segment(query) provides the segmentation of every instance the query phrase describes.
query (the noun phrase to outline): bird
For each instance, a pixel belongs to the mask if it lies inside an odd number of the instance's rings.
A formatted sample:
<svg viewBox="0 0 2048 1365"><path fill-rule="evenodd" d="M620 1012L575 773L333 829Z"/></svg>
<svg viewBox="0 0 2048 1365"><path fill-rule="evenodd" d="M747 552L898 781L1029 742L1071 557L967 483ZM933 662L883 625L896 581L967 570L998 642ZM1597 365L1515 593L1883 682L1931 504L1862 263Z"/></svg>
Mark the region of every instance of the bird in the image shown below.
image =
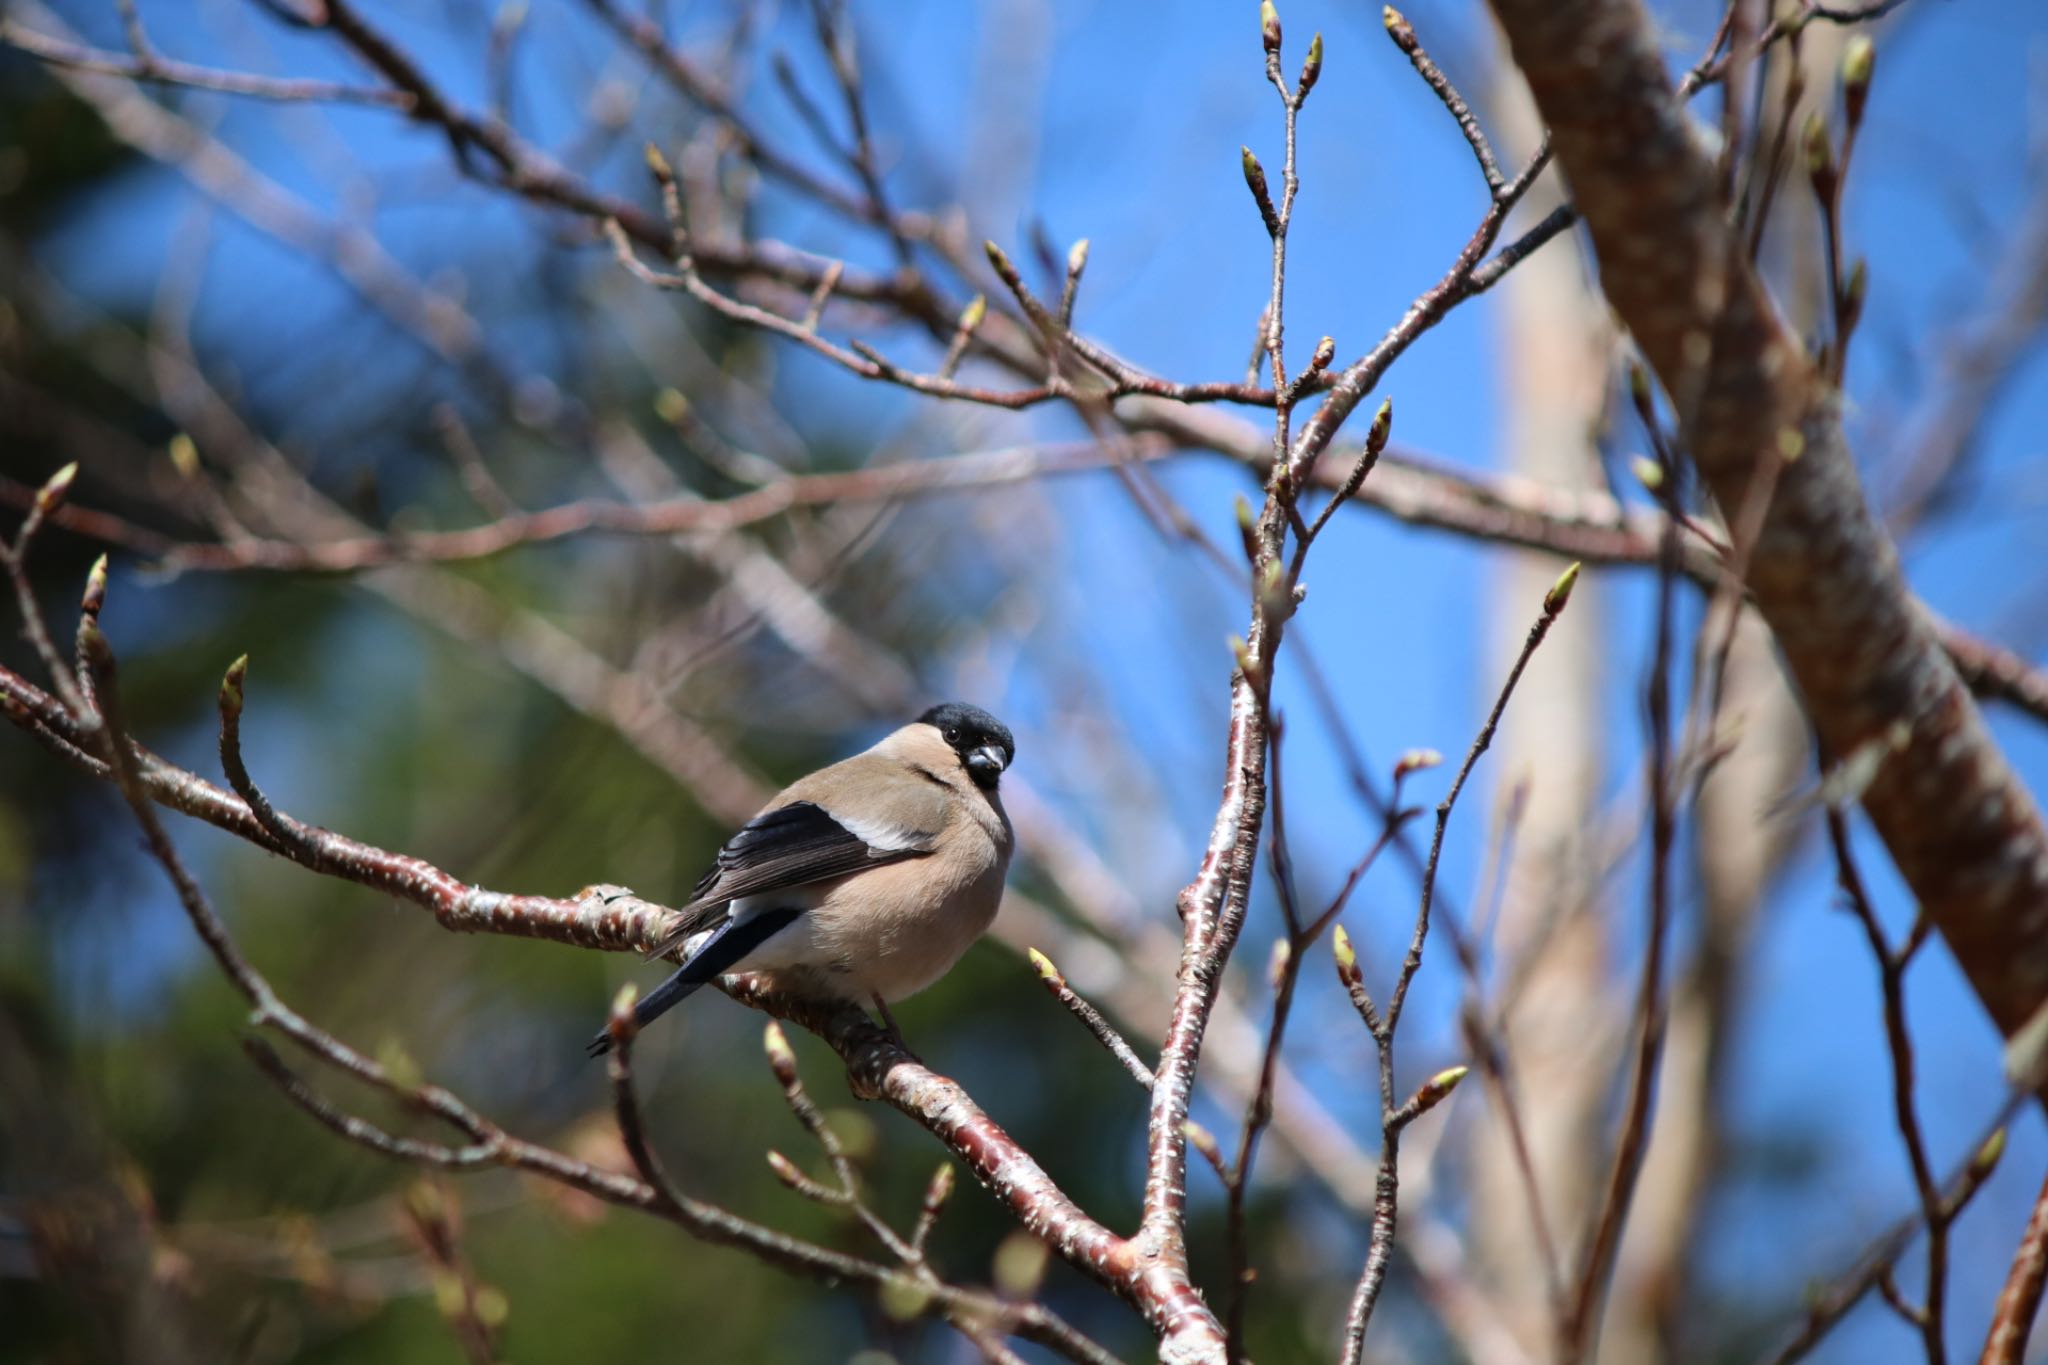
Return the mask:
<svg viewBox="0 0 2048 1365"><path fill-rule="evenodd" d="M997 789L1016 752L1011 730L979 706L951 701L930 708L870 748L796 780L726 842L650 958L681 948L680 966L633 1008L637 1030L726 972L760 973L771 992L875 1005L893 1033L888 1004L917 993L944 975L992 923L1000 902L1015 837ZM587 1045L592 1058L610 1051L613 1038L607 1027Z"/></svg>

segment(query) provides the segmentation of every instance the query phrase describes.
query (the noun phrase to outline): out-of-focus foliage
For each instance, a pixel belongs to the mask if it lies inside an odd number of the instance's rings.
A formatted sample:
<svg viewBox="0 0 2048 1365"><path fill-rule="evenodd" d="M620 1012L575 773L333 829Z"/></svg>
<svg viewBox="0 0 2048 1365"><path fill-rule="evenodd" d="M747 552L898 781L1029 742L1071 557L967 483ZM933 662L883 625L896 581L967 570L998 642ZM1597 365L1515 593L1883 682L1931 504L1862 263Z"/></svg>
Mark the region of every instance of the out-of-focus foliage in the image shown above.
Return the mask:
<svg viewBox="0 0 2048 1365"><path fill-rule="evenodd" d="M455 1347L401 1213L416 1172L337 1140L275 1094L240 1052L244 1009L193 939L113 791L80 778L30 744L6 744L0 762L0 1360L447 1361ZM149 743L210 774L214 688L231 658L251 655L246 751L259 778L295 814L506 888L562 895L601 879L679 898L726 831L640 754L481 647L346 582L264 576L155 583L118 562L107 615L135 730ZM424 916L180 821L171 828L248 954L300 1011L347 1039L459 1091L511 1130L622 1166L602 1070L579 1046L623 979L650 984L658 969L537 943L447 935ZM436 406L452 400L516 497L603 490L593 432L635 432L653 459L708 495L737 487L692 457L658 413L656 379L618 351L604 296L619 285L588 251L538 270L524 239L460 261L478 316L541 318L564 386L541 434L445 370L410 383L418 346L354 303L300 332L296 389L252 375L268 399L252 414L340 505L472 516L437 435ZM803 1287L741 1255L504 1172L450 1180L478 1278L504 1295L506 1359L825 1360L877 1342L909 1359L950 1359L943 1329L886 1322L873 1305ZM31 485L90 445L82 497L178 532L201 524L166 447L182 425L151 400L149 315L93 316L38 260L82 195L127 193L162 172L112 148L92 113L10 55L1 107L0 474ZM511 612L558 619L630 659L634 642L685 622L700 663L685 684L708 713L744 702L770 717L835 716L823 730L765 725L737 754L772 782L838 755L888 721L838 697L823 709L786 650L741 609L691 618L716 581L686 550L589 542L457 572ZM898 1016L930 1061L988 1095L1001 1120L1090 1206L1127 1221L1144 1100L1001 950L988 945ZM683 1186L797 1234L869 1250L848 1220L790 1195L762 1162L766 1146L818 1165L762 1062L759 1018L710 995L668 1020L640 1049L653 1133ZM886 536L832 549L845 530L766 528L759 541L830 587L836 607L906 659L923 657L939 633L990 609L987 575L931 575L924 566L965 535L956 507L905 512ZM879 1205L907 1226L940 1152L900 1116L851 1101L831 1056L800 1040L814 1089L861 1156ZM937 1263L962 1280L984 1281L1010 1223L972 1186L955 1200L934 1241ZM35 562L53 620L67 623L92 547L52 534ZM770 382L767 354L708 331L699 337L732 385ZM1075 1311L1134 1346L1133 1325L1091 1291ZM358 1093L335 1092L410 1133L430 1130ZM10 627L4 658L33 676L32 660ZM376 401L327 401L361 375ZM830 468L843 453L800 444L803 462ZM73 1252L38 1268L34 1246Z"/></svg>

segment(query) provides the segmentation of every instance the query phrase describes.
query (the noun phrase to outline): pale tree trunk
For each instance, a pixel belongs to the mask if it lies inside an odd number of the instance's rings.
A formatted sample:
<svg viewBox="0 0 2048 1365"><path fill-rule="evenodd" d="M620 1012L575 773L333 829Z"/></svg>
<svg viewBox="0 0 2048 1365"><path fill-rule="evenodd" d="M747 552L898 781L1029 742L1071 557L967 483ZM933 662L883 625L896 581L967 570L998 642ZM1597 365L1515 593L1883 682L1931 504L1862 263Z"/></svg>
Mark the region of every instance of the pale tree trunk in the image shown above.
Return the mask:
<svg viewBox="0 0 2048 1365"><path fill-rule="evenodd" d="M1521 680L1516 721L1505 724L1495 744L1503 792L1527 783L1503 883L1487 1012L1507 1062L1506 1087L1523 1124L1527 1161L1518 1156L1497 1085L1474 1126L1470 1152L1473 1252L1481 1282L1524 1347L1538 1359L1548 1354L1554 1322L1529 1188L1533 1179L1556 1250L1566 1255L1593 1197L1608 1082L1623 1015L1610 986L1610 939L1595 871L1594 827L1611 717L1602 692L1610 685L1599 584L1589 579ZM1595 439L1608 400L1613 334L1580 254L1564 244L1526 259L1499 289L1504 469L1548 488L1595 492L1604 490ZM1527 636L1529 603L1540 600L1562 567L1554 556L1509 550L1496 575L1488 688L1507 670ZM1517 164L1532 152L1541 132L1519 78L1504 61L1493 103L1503 148ZM1532 190L1526 210L1533 222L1560 202L1553 180Z"/></svg>
<svg viewBox="0 0 2048 1365"><path fill-rule="evenodd" d="M1812 761L1805 725L1776 657L1769 631L1752 612L1745 612L1730 651L1723 731L1740 726L1740 740L1703 786L1695 812L1700 903L1692 951L1674 978L1652 1138L1621 1249L1601 1336L1603 1360L1641 1362L1690 1359L1679 1337L1704 1205L1721 1155L1723 1073L1731 1019L1762 896L1803 827L1796 821L1763 821L1759 815L1798 783Z"/></svg>

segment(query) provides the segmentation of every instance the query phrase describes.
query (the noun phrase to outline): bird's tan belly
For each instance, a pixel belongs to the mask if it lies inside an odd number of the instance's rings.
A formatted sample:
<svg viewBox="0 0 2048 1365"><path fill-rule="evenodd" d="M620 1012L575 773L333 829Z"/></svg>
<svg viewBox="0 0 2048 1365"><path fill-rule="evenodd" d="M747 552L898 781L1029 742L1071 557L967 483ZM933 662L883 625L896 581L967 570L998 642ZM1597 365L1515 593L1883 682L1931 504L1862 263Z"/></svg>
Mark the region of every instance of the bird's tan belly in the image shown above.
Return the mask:
<svg viewBox="0 0 2048 1365"><path fill-rule="evenodd" d="M919 992L944 975L991 924L999 906L1005 870L991 848L988 857L959 861L961 867L934 868L925 860L909 860L847 878L828 889L815 906L740 965L740 969L769 973L775 987L805 994L828 994L864 1002L875 996L893 1002Z"/></svg>

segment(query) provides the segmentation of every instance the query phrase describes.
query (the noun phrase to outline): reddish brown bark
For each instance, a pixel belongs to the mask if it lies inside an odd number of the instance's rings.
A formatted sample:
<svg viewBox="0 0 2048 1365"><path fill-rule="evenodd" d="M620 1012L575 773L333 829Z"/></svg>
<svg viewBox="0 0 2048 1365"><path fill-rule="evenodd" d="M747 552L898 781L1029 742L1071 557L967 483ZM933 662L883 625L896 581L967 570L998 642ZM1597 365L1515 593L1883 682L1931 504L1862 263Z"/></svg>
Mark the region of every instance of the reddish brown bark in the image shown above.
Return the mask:
<svg viewBox="0 0 2048 1365"><path fill-rule="evenodd" d="M1892 544L1869 512L1840 424L1839 398L1782 320L1728 225L1712 163L1674 91L1649 18L1633 0L1494 0L1494 8L1553 137L1556 157L1594 242L1605 292L1673 400L1691 456L1722 507L1737 508L1760 469L1789 456L1746 571L1748 586L1776 636L1820 739L1837 759L1873 743L1893 746L1863 796L1863 804L1905 879L1950 946L2002 1033L2012 1037L2048 997L2048 841L2035 802L1997 749L1926 616L1906 589Z"/></svg>

